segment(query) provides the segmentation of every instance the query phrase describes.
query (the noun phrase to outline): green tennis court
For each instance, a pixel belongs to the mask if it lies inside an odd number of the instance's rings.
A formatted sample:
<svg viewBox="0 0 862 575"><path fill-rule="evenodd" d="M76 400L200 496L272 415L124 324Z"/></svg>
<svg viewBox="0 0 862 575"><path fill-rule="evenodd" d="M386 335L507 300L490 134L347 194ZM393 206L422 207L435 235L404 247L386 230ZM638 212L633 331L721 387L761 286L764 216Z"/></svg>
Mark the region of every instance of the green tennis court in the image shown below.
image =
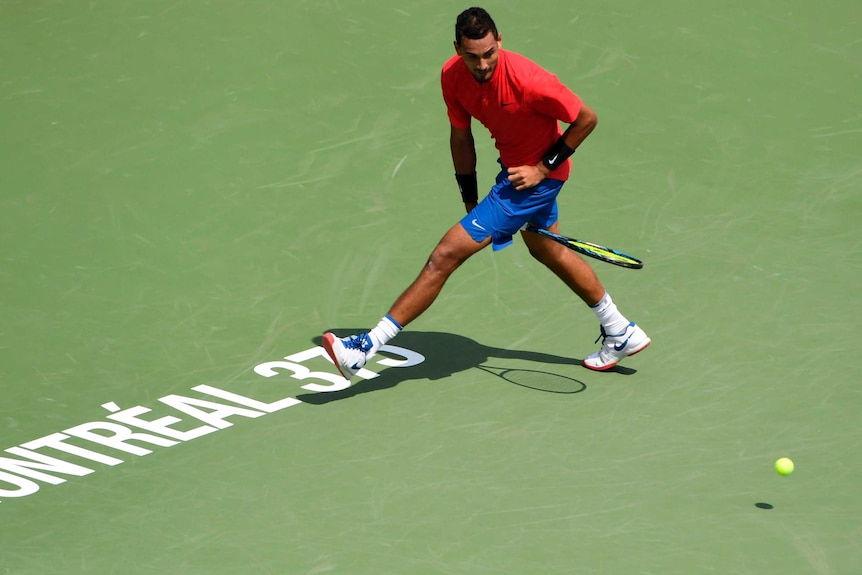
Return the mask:
<svg viewBox="0 0 862 575"><path fill-rule="evenodd" d="M585 370L579 361L597 349L595 318L522 245L476 255L453 276L433 308L400 334L349 389L321 353L320 335L371 328L419 271L432 247L463 212L454 179L438 73L452 48L454 17L468 5L445 1L64 2L0 1L0 376L2 380L0 487L0 574L513 574L854 574L862 561L862 453L858 364L862 246L857 225L862 211L862 8L857 2L739 1L705 5L679 1L489 2L507 48L522 53L556 74L598 112L600 126L574 157L573 175L560 198L561 231L639 256L646 266L637 271L593 263L621 310L650 332L651 348L606 374ZM489 188L497 171L493 143L476 124L480 189ZM795 473L781 478L771 467L783 455L795 460Z"/></svg>

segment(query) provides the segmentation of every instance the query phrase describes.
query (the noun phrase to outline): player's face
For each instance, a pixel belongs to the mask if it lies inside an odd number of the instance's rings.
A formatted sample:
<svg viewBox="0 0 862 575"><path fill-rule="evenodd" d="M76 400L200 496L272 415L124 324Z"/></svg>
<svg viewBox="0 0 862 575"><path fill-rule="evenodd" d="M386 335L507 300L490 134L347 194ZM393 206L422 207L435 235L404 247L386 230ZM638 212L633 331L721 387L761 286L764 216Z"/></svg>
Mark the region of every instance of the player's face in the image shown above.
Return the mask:
<svg viewBox="0 0 862 575"><path fill-rule="evenodd" d="M460 45L456 42L455 47L457 53L461 56L463 61L478 82L485 82L491 79L498 63L502 40L500 35L496 39L491 31L484 38L476 40L467 38L462 38Z"/></svg>

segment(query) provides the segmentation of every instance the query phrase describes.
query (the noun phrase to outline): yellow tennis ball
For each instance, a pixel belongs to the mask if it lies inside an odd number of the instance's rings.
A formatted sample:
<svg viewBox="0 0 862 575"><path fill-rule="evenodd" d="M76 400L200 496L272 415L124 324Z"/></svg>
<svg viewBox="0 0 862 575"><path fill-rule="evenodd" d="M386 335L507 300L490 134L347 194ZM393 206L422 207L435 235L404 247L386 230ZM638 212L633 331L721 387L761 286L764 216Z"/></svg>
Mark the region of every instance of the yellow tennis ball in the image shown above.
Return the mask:
<svg viewBox="0 0 862 575"><path fill-rule="evenodd" d="M775 462L775 468L776 472L780 475L785 476L792 474L794 470L794 464L792 460L786 457L782 457Z"/></svg>

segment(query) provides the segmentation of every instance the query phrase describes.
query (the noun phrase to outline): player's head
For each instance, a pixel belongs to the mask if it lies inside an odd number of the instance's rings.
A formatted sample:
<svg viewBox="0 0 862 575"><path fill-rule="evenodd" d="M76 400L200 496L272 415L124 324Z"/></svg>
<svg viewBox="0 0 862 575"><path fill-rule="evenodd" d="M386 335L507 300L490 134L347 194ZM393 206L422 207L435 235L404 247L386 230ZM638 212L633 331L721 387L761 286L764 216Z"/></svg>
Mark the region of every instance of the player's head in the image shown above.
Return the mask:
<svg viewBox="0 0 862 575"><path fill-rule="evenodd" d="M456 44L461 44L463 38L478 40L484 38L490 31L496 40L499 34L495 24L489 13L483 9L478 7L471 7L464 11L457 17L455 29L455 40Z"/></svg>
<svg viewBox="0 0 862 575"><path fill-rule="evenodd" d="M483 8L473 7L464 11L457 17L455 29L455 49L478 82L485 82L491 78L498 62L502 39L491 16Z"/></svg>

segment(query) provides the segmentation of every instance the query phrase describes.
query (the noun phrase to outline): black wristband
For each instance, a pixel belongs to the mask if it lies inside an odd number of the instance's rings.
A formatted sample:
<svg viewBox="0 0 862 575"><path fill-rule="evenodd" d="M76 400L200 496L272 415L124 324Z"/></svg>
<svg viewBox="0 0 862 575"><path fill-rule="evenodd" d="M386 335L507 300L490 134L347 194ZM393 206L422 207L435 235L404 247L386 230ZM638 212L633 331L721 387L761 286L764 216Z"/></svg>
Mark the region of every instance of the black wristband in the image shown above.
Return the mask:
<svg viewBox="0 0 862 575"><path fill-rule="evenodd" d="M552 171L564 163L576 150L567 145L563 136L561 136L548 150L542 159L543 164L550 170Z"/></svg>
<svg viewBox="0 0 862 575"><path fill-rule="evenodd" d="M464 203L474 203L478 201L478 189L477 176L475 172L468 174L455 174L456 181L457 181L462 199Z"/></svg>

